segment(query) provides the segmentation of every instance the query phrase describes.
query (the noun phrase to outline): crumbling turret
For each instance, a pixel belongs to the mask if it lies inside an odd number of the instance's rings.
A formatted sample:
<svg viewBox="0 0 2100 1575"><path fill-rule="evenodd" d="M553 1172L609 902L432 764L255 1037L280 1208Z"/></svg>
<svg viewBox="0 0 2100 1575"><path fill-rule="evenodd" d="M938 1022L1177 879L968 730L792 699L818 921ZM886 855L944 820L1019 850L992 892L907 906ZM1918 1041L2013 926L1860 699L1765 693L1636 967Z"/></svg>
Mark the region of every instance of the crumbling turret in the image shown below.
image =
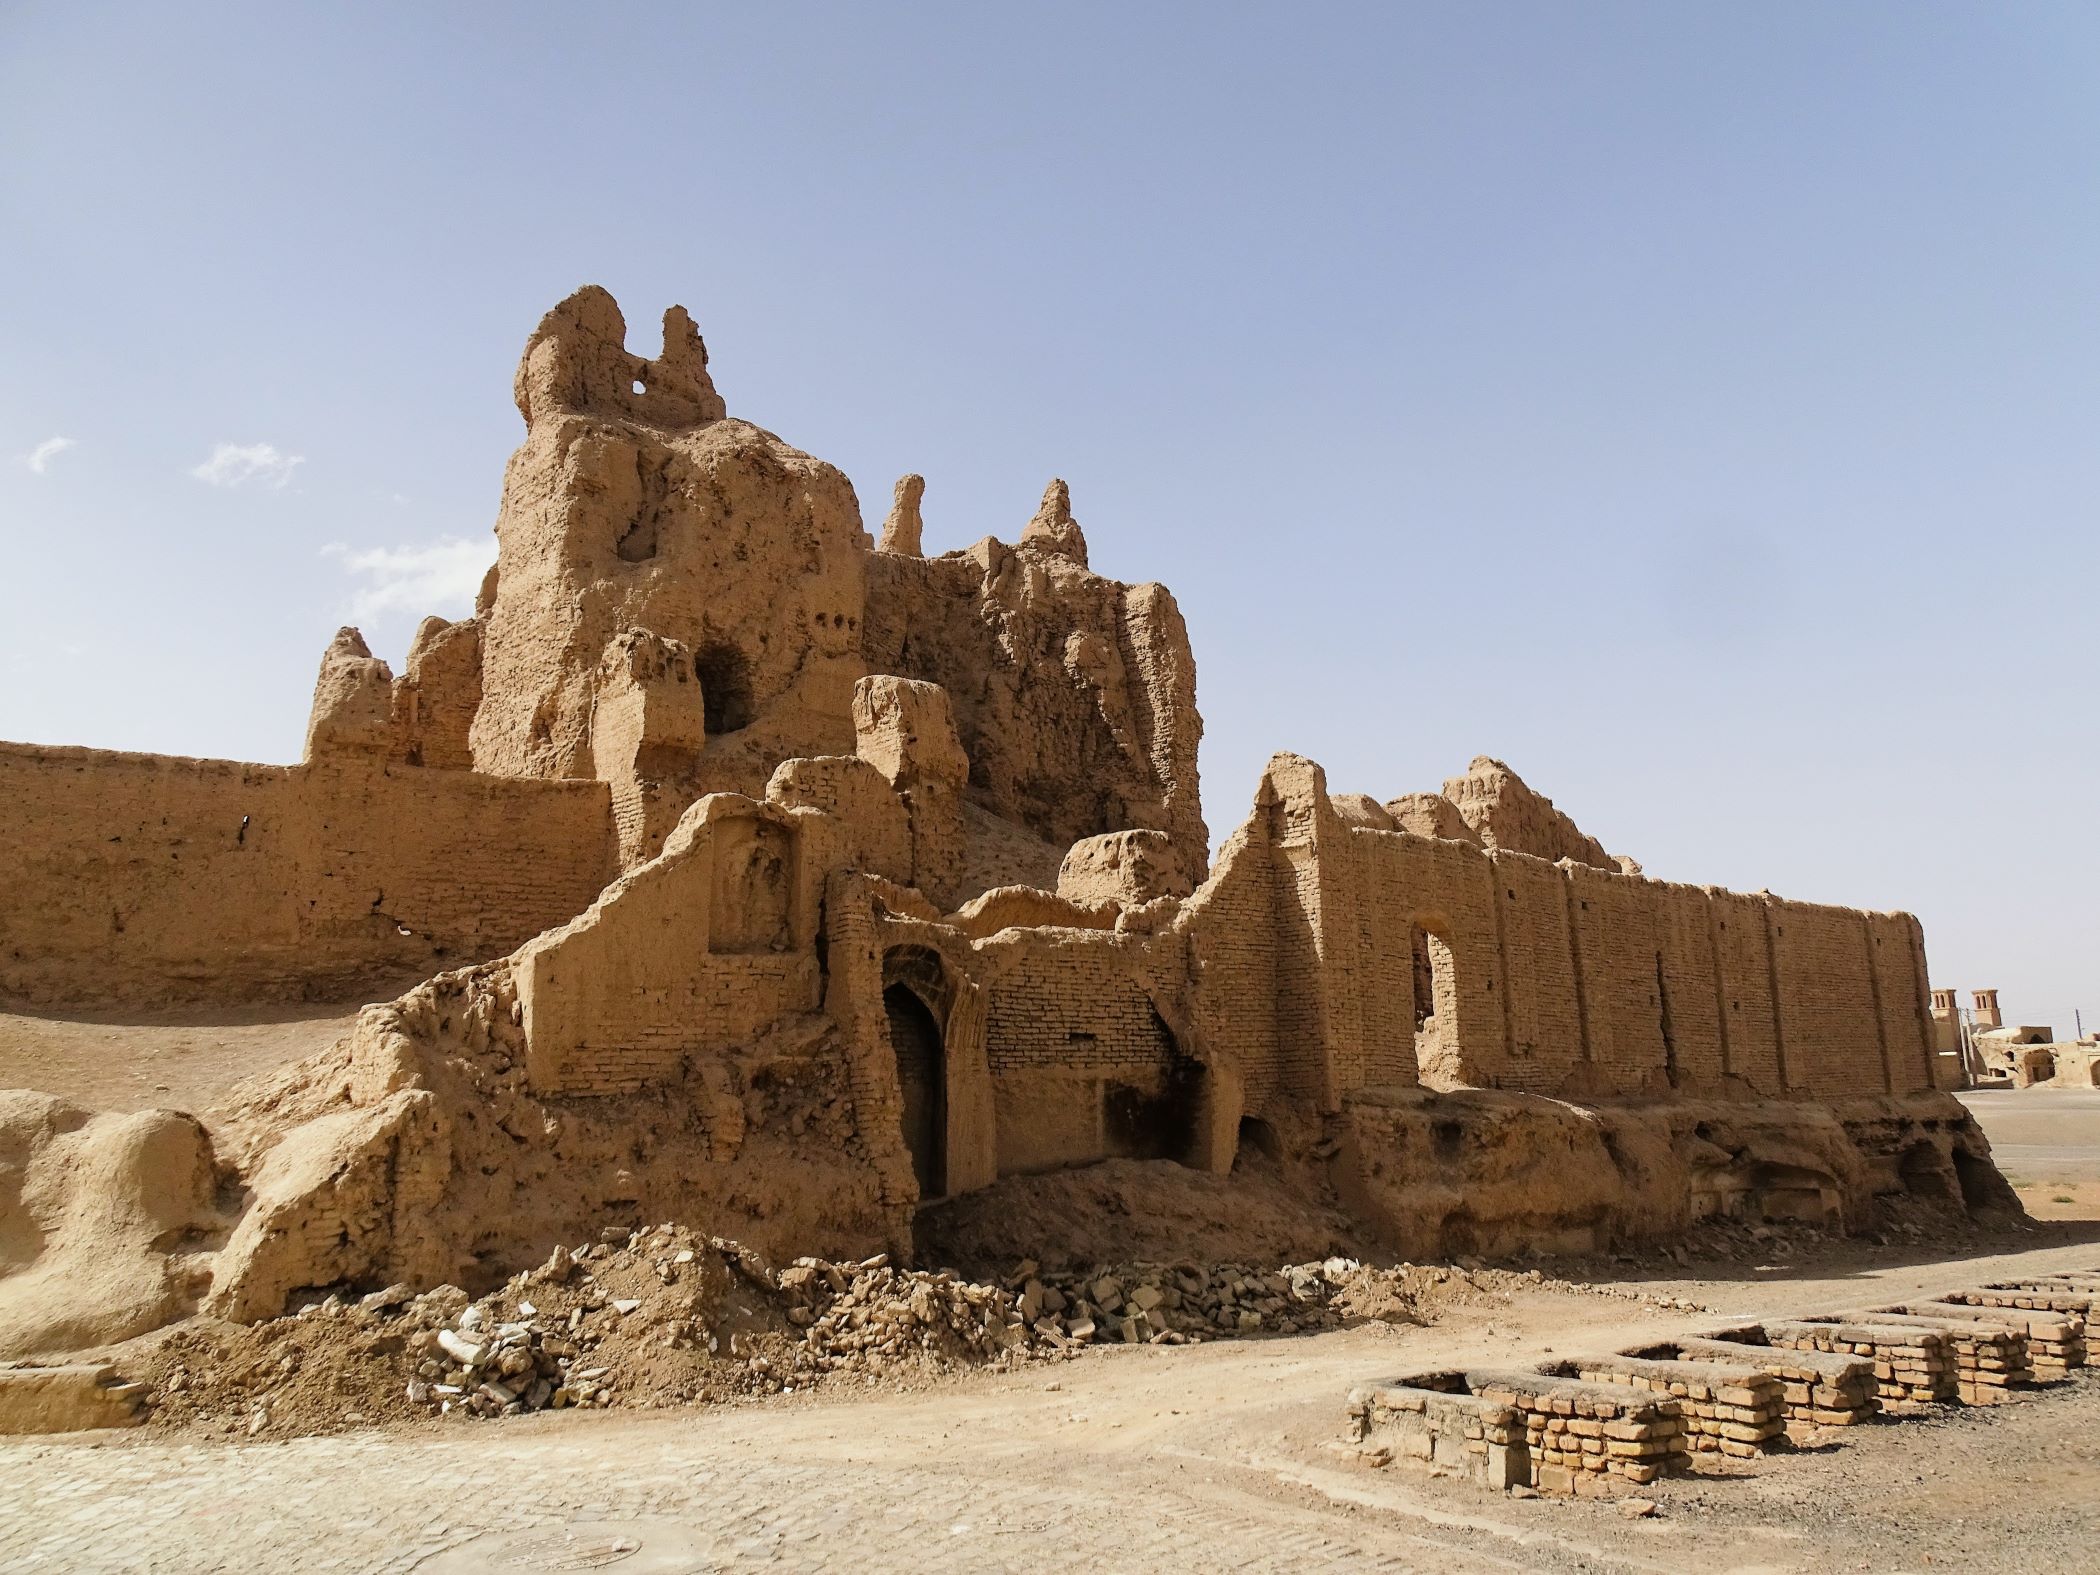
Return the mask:
<svg viewBox="0 0 2100 1575"><path fill-rule="evenodd" d="M1053 479L1046 488L1037 512L1024 528L1018 545L1024 549L1035 549L1060 555L1083 567L1088 565L1087 547L1082 530L1072 515L1068 485L1061 479Z"/></svg>
<svg viewBox="0 0 2100 1575"><path fill-rule="evenodd" d="M921 541L922 525L920 506L925 487L924 478L917 474L906 474L895 483L892 506L883 526L877 550L912 557L923 556Z"/></svg>

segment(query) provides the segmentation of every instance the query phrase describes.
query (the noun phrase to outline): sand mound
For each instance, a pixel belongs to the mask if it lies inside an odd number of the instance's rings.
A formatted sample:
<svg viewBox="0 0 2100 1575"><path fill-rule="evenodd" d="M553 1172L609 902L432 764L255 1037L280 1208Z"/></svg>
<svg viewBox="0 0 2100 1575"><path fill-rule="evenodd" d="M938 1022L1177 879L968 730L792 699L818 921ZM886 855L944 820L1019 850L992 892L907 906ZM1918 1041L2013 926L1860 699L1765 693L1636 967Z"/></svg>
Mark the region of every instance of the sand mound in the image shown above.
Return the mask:
<svg viewBox="0 0 2100 1575"><path fill-rule="evenodd" d="M1358 1233L1343 1216L1287 1191L1279 1180L1257 1172L1218 1176L1165 1161L1112 1160L1084 1168L1009 1178L943 1205L919 1211L914 1242L920 1261L982 1276L1007 1276L1022 1259L1033 1259L1050 1271L1136 1262L1228 1262L1271 1267L1363 1253Z"/></svg>
<svg viewBox="0 0 2100 1575"><path fill-rule="evenodd" d="M95 1115L52 1095L0 1090L0 1358L84 1349L128 1338L190 1311L208 1281L207 1251L221 1240L225 1223L216 1210L217 1168L210 1139L193 1117L168 1110Z"/></svg>

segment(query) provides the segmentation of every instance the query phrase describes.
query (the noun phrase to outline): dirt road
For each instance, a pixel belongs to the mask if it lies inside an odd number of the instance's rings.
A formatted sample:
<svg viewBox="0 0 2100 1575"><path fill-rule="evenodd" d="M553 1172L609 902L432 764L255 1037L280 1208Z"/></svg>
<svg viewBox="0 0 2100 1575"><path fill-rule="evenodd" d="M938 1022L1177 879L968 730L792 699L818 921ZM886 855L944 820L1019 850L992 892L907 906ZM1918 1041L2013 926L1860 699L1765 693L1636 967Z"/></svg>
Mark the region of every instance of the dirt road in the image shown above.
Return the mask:
<svg viewBox="0 0 2100 1575"><path fill-rule="evenodd" d="M10 1570L348 1570L456 1572L602 1567L658 1571L734 1569L1090 1570L1774 1570L2089 1570L2100 1527L2090 1488L2100 1477L2100 1377L2086 1376L2003 1407L1863 1428L1840 1444L1658 1486L1659 1517L1633 1522L1605 1503L1514 1500L1396 1469L1371 1470L1332 1450L1349 1387L1418 1365L1484 1359L1506 1362L1712 1323L1717 1315L1823 1310L1972 1283L2010 1268L2100 1263L2100 1245L2082 1242L1965 1261L1900 1264L1800 1277L1653 1282L1645 1290L1700 1301L1710 1312L1659 1309L1619 1295L1542 1288L1431 1329L1370 1326L1315 1337L1107 1351L1018 1375L981 1377L914 1395L843 1395L653 1416L554 1414L497 1424L457 1423L273 1443L200 1443L131 1434L0 1444L0 1565Z"/></svg>

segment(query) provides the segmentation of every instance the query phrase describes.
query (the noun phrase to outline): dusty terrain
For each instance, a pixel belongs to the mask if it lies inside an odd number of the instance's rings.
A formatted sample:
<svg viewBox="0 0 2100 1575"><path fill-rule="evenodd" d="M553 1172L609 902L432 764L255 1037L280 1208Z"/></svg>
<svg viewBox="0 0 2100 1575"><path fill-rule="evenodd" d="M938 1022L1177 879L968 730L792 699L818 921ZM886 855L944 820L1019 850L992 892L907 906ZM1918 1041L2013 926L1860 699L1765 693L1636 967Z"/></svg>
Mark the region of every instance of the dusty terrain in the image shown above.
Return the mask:
<svg viewBox="0 0 2100 1575"><path fill-rule="evenodd" d="M350 1029L360 1002L267 1007L203 1006L152 1013L52 1014L0 1011L0 1087L37 1089L97 1110L128 1111L160 1107L204 1113L214 1110L232 1085L249 1076L278 1069L329 1047Z"/></svg>
<svg viewBox="0 0 2100 1575"><path fill-rule="evenodd" d="M289 1440L216 1442L149 1430L0 1445L0 1566L28 1570L300 1568L444 1572L603 1566L668 1571L741 1568L1098 1569L1414 1569L1836 1571L2089 1569L2100 1526L2100 1373L2004 1405L1879 1423L1834 1442L1655 1487L1656 1517L1631 1521L1611 1504L1507 1498L1392 1468L1374 1471L1333 1450L1348 1388L1407 1368L1454 1360L1515 1362L1715 1323L1719 1317L1821 1311L1949 1289L2020 1269L2100 1264L2100 1228L2068 1222L1949 1248L1775 1240L1770 1261L1595 1264L1623 1282L1512 1284L1493 1298L1452 1301L1428 1327L1377 1324L1288 1338L1096 1350L1072 1361L956 1379L915 1391L838 1389L664 1413L560 1413L494 1422L431 1421ZM2040 1091L1977 1104L2010 1150L2033 1136L2059 1152L2050 1184L2100 1184L2100 1122Z"/></svg>
<svg viewBox="0 0 2100 1575"><path fill-rule="evenodd" d="M1973 1090L1959 1096L1984 1125L1992 1141L1994 1158L2030 1213L2042 1220L2100 1220L2100 1161L2096 1161L2094 1145L2100 1134L2100 1090L2044 1088Z"/></svg>
<svg viewBox="0 0 2100 1575"><path fill-rule="evenodd" d="M1631 1523L1613 1505L1504 1498L1397 1470L1371 1471L1329 1451L1349 1386L1403 1366L1461 1358L1512 1359L1700 1323L1702 1316L1605 1295L1543 1291L1435 1328L1396 1330L1380 1324L1300 1339L1106 1351L1052 1368L964 1381L923 1394L762 1403L653 1417L567 1414L498 1424L442 1424L271 1444L174 1442L142 1434L17 1443L0 1450L0 1563L18 1570L265 1568L296 1551L301 1568L442 1571L578 1567L531 1560L561 1533L639 1538L633 1569L702 1570L738 1567L1021 1570L1054 1563L1099 1569L1656 1569L1702 1563L1716 1570L2086 1569L2100 1521L2089 1500L2100 1457L2100 1377L2090 1376L2003 1408L1870 1427L1838 1444L1657 1487L1658 1517ZM1737 1314L1815 1309L1951 1286L2009 1266L1998 1258L1829 1272L1776 1285L1691 1280L1647 1287ZM2056 1246L2017 1255L2032 1268L2091 1263L2100 1247Z"/></svg>

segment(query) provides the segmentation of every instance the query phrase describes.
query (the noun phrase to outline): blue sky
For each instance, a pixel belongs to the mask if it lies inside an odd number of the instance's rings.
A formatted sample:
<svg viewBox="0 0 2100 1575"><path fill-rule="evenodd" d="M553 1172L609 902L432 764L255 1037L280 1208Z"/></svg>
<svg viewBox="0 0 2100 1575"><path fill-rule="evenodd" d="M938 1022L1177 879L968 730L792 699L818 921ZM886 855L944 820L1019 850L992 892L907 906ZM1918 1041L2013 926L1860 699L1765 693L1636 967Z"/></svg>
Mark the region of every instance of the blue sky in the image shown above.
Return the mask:
<svg viewBox="0 0 2100 1575"><path fill-rule="evenodd" d="M1207 813L1220 835L1240 819L1266 754L1289 747L1323 761L1333 787L1393 796L1495 753L1651 874L1919 913L1940 985L1995 984L2020 1020L2100 1023L2094 600L2100 567L2100 11L2083 4L1092 6L63 5L0 3L0 737L272 760L296 758L319 652L346 620L397 663L421 613L465 611L519 427L508 382L542 310L586 280L620 297L642 349L671 301L694 311L730 408L841 466L877 521L897 473L924 472L929 551L1019 532L1051 474L1067 477L1099 570L1174 587L1198 648Z"/></svg>

